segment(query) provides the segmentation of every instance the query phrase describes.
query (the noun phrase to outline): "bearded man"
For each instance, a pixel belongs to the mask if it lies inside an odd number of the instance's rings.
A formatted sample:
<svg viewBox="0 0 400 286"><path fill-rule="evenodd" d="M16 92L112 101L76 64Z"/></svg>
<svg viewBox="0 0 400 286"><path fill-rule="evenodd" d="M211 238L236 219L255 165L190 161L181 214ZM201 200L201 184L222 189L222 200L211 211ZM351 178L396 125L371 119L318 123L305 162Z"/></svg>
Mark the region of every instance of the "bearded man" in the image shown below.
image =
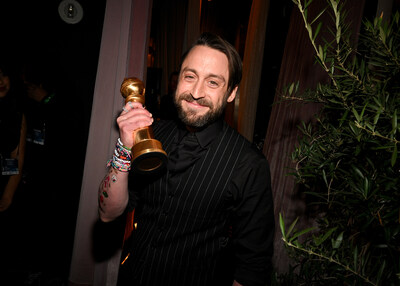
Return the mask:
<svg viewBox="0 0 400 286"><path fill-rule="evenodd" d="M174 99L180 121L153 121L152 115L139 103L127 103L117 120L120 134L117 150L129 153L134 143L132 134L140 128L152 125L155 138L161 142L168 155L166 166L157 172L147 175L130 171L128 166L119 164L115 159L99 188L99 215L103 222L113 221L127 211L135 209L135 220L137 227L133 232L129 246L129 255L120 268L119 285L172 285L176 286L211 285L266 285L271 262L274 227L273 204L271 191L269 166L264 156L250 143L224 122L223 117L226 104L234 101L242 75L242 65L240 57L232 45L218 36L205 32L183 56L176 93Z"/></svg>

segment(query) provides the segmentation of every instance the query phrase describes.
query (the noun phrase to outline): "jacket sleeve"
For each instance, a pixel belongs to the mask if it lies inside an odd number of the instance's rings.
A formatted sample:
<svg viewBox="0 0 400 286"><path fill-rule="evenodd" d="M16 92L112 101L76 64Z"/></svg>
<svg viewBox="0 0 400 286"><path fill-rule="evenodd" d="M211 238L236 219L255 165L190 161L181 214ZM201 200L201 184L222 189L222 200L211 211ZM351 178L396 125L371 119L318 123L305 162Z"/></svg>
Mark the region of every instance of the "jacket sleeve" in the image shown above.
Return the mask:
<svg viewBox="0 0 400 286"><path fill-rule="evenodd" d="M238 171L240 172L234 178L234 183L238 193L238 202L235 209L233 217L232 236L235 259L234 279L238 282L245 286L262 285L266 285L271 267L271 260L273 252L274 228L274 213L269 165L265 157L260 154L254 155L251 153L246 155Z"/></svg>

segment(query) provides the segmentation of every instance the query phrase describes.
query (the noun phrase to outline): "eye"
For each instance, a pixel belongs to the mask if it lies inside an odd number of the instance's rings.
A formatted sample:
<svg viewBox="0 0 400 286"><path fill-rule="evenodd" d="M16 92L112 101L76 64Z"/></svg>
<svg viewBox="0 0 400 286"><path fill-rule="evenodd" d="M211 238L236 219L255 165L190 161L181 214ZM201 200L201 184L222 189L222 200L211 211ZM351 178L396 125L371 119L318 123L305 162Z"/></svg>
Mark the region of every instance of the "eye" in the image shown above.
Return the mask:
<svg viewBox="0 0 400 286"><path fill-rule="evenodd" d="M220 85L221 84L217 81L213 80L209 80L208 83L208 85L212 88L218 88Z"/></svg>
<svg viewBox="0 0 400 286"><path fill-rule="evenodd" d="M195 76L191 74L186 74L183 76L184 80L189 81L193 81L195 78Z"/></svg>

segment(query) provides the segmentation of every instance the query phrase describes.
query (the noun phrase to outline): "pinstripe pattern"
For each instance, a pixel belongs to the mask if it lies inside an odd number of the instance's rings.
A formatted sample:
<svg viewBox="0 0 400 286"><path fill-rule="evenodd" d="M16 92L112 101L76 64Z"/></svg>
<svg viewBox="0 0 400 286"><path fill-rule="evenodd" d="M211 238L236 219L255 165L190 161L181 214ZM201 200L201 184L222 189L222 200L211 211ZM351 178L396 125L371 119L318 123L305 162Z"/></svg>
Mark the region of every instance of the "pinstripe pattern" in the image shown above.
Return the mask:
<svg viewBox="0 0 400 286"><path fill-rule="evenodd" d="M138 230L133 234L134 247L126 267L131 268L134 279L142 283L137 285L211 285L217 258L222 246L220 241L227 236L226 229L230 213L234 206L225 199L233 173L243 152L248 152L248 142L235 131L225 124L223 130L210 145L204 155L194 165L178 176L174 176L167 170L155 180L150 182L145 190L140 193L142 207L137 215L138 223ZM177 128L173 122L164 123L162 128L154 128L155 137L162 142L165 150L169 154L174 147L174 142L177 132Z"/></svg>

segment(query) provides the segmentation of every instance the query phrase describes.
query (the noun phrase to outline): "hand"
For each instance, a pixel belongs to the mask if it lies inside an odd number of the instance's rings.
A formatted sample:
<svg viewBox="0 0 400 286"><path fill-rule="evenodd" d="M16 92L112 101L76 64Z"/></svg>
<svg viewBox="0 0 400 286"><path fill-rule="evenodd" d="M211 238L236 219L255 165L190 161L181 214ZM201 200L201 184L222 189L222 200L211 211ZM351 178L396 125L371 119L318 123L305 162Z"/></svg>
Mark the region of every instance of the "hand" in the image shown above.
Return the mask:
<svg viewBox="0 0 400 286"><path fill-rule="evenodd" d="M135 131L141 128L145 127L150 126L153 122L152 114L143 107L142 104L135 102L128 102L124 107L124 109L120 115L117 119L117 123L119 127L120 134L120 138L124 146L130 148L134 145L135 141Z"/></svg>

